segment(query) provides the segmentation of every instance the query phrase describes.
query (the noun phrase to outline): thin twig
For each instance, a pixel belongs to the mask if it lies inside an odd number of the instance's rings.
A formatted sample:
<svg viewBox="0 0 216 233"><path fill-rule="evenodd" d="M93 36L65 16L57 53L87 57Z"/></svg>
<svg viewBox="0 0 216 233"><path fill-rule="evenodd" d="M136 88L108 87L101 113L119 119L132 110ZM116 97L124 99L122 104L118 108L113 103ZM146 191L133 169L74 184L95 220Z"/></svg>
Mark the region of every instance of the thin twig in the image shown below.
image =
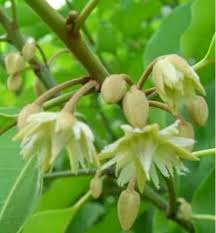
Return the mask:
<svg viewBox="0 0 216 233"><path fill-rule="evenodd" d="M170 176L169 178L165 177L164 178L166 182L168 190L169 202L168 210L167 211L167 215L170 217L175 217L176 211L176 202L177 204L176 199L177 201L176 196L176 194L173 181L172 177Z"/></svg>
<svg viewBox="0 0 216 233"><path fill-rule="evenodd" d="M192 219L197 220L205 220L212 221L216 221L216 216L214 215L199 214L193 214L192 217Z"/></svg>
<svg viewBox="0 0 216 233"><path fill-rule="evenodd" d="M209 148L211 149L207 149L193 152L192 154L195 156L200 157L210 155L215 155L216 153L216 148Z"/></svg>
<svg viewBox="0 0 216 233"><path fill-rule="evenodd" d="M85 84L76 92L74 94L68 102L67 102L62 110L63 111L67 112L71 112L73 113L75 109L77 103L80 98L87 93L92 89L97 87L98 83L96 81L92 80L90 81Z"/></svg>
<svg viewBox="0 0 216 233"><path fill-rule="evenodd" d="M47 64L47 59L45 54L43 50L40 45L36 43L36 47L40 53L43 60L44 64Z"/></svg>
<svg viewBox="0 0 216 233"><path fill-rule="evenodd" d="M79 78L70 80L58 85L57 85L53 88L44 93L35 100L34 103L38 105L42 105L45 101L49 99L53 96L54 96L61 91L67 88L72 86L73 85L79 84L83 84L89 81L90 77L86 76Z"/></svg>
<svg viewBox="0 0 216 233"><path fill-rule="evenodd" d="M152 61L146 68L140 78L137 84L138 88L141 89L142 89L145 82L152 71L152 70L154 66L157 61L164 57L165 56L161 56L157 58Z"/></svg>
<svg viewBox="0 0 216 233"><path fill-rule="evenodd" d="M53 63L55 59L57 59L61 54L66 53L70 53L70 51L68 49L64 48L65 49L61 49L58 51L52 56L48 59L47 64L49 65Z"/></svg>
<svg viewBox="0 0 216 233"><path fill-rule="evenodd" d="M91 13L95 8L97 5L99 1L100 0L89 0L89 1L81 12L78 16L76 20L75 21L74 27L73 29L73 33L76 34L78 33L80 29L84 24L86 20Z"/></svg>

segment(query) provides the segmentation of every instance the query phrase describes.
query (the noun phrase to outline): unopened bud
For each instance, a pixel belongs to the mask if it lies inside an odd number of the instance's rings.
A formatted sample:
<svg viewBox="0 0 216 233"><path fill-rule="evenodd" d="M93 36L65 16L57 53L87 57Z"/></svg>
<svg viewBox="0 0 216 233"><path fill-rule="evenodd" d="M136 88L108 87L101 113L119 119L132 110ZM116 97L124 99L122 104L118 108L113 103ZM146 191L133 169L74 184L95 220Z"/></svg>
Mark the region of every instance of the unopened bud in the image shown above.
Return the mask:
<svg viewBox="0 0 216 233"><path fill-rule="evenodd" d="M35 41L30 41L32 42L28 42L23 46L22 50L22 54L24 58L24 59L29 60L33 58L35 54L36 50L36 45Z"/></svg>
<svg viewBox="0 0 216 233"><path fill-rule="evenodd" d="M184 199L183 198L179 198L178 201L180 205L178 211L177 216L181 219L183 219L187 221L191 220L192 214L192 209L190 204Z"/></svg>
<svg viewBox="0 0 216 233"><path fill-rule="evenodd" d="M18 129L22 129L28 122L27 120L29 116L35 113L37 113L41 111L41 106L40 106L36 104L32 103L33 104L29 104L24 107L21 111L18 116L17 125Z"/></svg>
<svg viewBox="0 0 216 233"><path fill-rule="evenodd" d="M15 92L20 90L22 85L22 78L20 74L18 73L19 74L15 74L8 77L7 82L7 87L9 91Z"/></svg>
<svg viewBox="0 0 216 233"><path fill-rule="evenodd" d="M183 121L185 122L181 122L178 127L178 131L179 131L178 135L179 137L183 137L187 138L194 139L195 136L193 127L191 123L187 122ZM194 150L193 149L193 145L191 146L187 146L186 149L188 149L190 151Z"/></svg>
<svg viewBox="0 0 216 233"><path fill-rule="evenodd" d="M127 75L121 74L114 74L109 76L108 76L103 83L101 89L101 93L103 98L106 103L113 104L119 102L124 96L127 90L127 83L124 79L128 76Z"/></svg>
<svg viewBox="0 0 216 233"><path fill-rule="evenodd" d="M72 128L72 126L76 120L76 119L71 113L67 112L59 112L56 120L56 129L55 127L56 132L64 131Z"/></svg>
<svg viewBox="0 0 216 233"><path fill-rule="evenodd" d="M118 211L118 216L122 229L125 231L129 230L132 226L135 221L139 211L140 203L140 197L139 193L134 190L127 189L127 190L122 191L119 198L117 207Z"/></svg>
<svg viewBox="0 0 216 233"><path fill-rule="evenodd" d="M20 54L19 52L16 52L8 54L5 58L5 64L7 72L9 75L13 75L17 73L18 73L23 70L25 63L24 59L23 58Z"/></svg>
<svg viewBox="0 0 216 233"><path fill-rule="evenodd" d="M103 189L103 178L96 176L90 181L90 187L91 193L94 199L95 197L95 199L99 198L102 193Z"/></svg>
<svg viewBox="0 0 216 233"><path fill-rule="evenodd" d="M197 96L191 100L187 106L187 109L190 117L193 121L195 123L199 126L204 126L208 118L209 112L207 103L203 97L201 96Z"/></svg>
<svg viewBox="0 0 216 233"><path fill-rule="evenodd" d="M147 119L149 111L149 105L148 100L144 92L140 90L135 86L132 86L128 92L126 94L123 100L123 107L124 113L129 123L134 127L139 128L143 128L146 124Z"/></svg>

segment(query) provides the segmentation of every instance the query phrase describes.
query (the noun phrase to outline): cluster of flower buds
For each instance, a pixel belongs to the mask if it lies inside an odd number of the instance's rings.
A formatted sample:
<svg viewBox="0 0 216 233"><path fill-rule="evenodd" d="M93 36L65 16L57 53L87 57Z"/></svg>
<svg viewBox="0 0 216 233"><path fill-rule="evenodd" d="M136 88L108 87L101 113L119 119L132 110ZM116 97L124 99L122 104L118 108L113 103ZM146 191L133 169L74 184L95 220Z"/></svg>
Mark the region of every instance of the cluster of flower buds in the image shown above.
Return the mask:
<svg viewBox="0 0 216 233"><path fill-rule="evenodd" d="M13 52L8 54L5 58L5 64L6 70L9 76L7 82L7 86L9 90L15 92L15 91L19 91L21 89L22 83L21 73L23 70L25 66L25 61L27 61L33 58L34 54L35 54L36 46L35 42L34 41L32 42L28 42L23 46L21 54L20 52Z"/></svg>
<svg viewBox="0 0 216 233"><path fill-rule="evenodd" d="M134 127L139 128L143 128L146 124L147 119L149 110L149 106L147 98L144 92L138 89L139 88L135 85L134 85L129 88L126 79L130 79L128 78L130 77L124 74L115 74L107 77L103 83L101 89L101 93L103 98L106 103L111 104L117 103L121 101L122 99L123 110L126 118L130 124Z"/></svg>

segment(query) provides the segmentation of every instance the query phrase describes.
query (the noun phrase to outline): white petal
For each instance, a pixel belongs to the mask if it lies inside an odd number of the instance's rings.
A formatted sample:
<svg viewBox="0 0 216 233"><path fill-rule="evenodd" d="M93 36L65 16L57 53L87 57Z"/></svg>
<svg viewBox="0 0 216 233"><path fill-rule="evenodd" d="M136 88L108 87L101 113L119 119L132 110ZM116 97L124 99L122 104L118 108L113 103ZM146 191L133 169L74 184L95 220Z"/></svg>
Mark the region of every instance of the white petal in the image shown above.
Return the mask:
<svg viewBox="0 0 216 233"><path fill-rule="evenodd" d="M32 114L30 117L29 115L28 122L36 122L43 123L56 120L57 116L57 113L51 112L39 112L41 113Z"/></svg>

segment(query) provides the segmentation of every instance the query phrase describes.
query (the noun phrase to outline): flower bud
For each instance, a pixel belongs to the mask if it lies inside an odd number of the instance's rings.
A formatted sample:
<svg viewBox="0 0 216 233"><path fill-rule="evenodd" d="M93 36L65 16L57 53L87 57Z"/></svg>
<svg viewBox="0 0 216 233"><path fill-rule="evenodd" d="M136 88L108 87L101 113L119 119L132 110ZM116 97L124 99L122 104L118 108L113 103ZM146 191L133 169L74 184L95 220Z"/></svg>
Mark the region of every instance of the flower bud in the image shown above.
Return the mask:
<svg viewBox="0 0 216 233"><path fill-rule="evenodd" d="M7 80L7 87L9 91L15 92L20 90L22 85L22 79L20 75L21 74L15 74L10 76L9 76Z"/></svg>
<svg viewBox="0 0 216 233"><path fill-rule="evenodd" d="M181 122L178 127L178 132L179 130L178 136L186 138L189 138L194 139L195 135L193 127L191 123L187 122ZM190 151L194 150L193 149L193 145L191 146L184 147Z"/></svg>
<svg viewBox="0 0 216 233"><path fill-rule="evenodd" d="M36 50L36 45L35 41L30 41L32 42L28 42L23 46L22 50L22 54L24 58L24 59L29 60L33 58L35 54Z"/></svg>
<svg viewBox="0 0 216 233"><path fill-rule="evenodd" d="M123 100L123 107L124 113L129 123L134 127L139 128L143 128L146 124L147 119L149 111L149 104L146 96L144 92L140 90L135 86L132 86L128 92L126 94Z"/></svg>
<svg viewBox="0 0 216 233"><path fill-rule="evenodd" d="M134 190L127 189L127 190L122 191L119 198L117 207L118 211L118 216L122 229L125 231L129 230L132 226L135 221L138 214L139 209L140 205L140 198L139 193Z"/></svg>
<svg viewBox="0 0 216 233"><path fill-rule="evenodd" d="M6 69L8 74L11 75L15 74L23 70L25 64L24 61L23 57L21 56L19 52L16 52L8 54L5 58L5 63Z"/></svg>
<svg viewBox="0 0 216 233"><path fill-rule="evenodd" d="M108 76L103 83L101 89L101 93L103 98L105 102L111 104L119 102L124 96L127 90L127 83L125 80L126 75L122 74L114 74L109 76Z"/></svg>
<svg viewBox="0 0 216 233"><path fill-rule="evenodd" d="M36 104L32 103L33 104L29 104L24 107L19 114L18 117L17 123L18 129L22 129L25 125L26 127L28 117L33 114L36 113L37 113L41 111L41 106L40 106Z"/></svg>
<svg viewBox="0 0 216 233"><path fill-rule="evenodd" d="M188 103L187 108L189 115L193 122L197 124L199 127L204 126L208 118L209 112L207 103L203 97L201 96L197 96L194 98Z"/></svg>
<svg viewBox="0 0 216 233"><path fill-rule="evenodd" d="M191 206L185 199L181 198L179 198L178 201L180 204L177 215L180 219L183 219L187 221L191 220L192 214L192 210Z"/></svg>
<svg viewBox="0 0 216 233"><path fill-rule="evenodd" d="M90 182L90 187L91 193L94 199L95 197L95 199L99 198L102 193L103 189L103 181L101 177L95 176Z"/></svg>
<svg viewBox="0 0 216 233"><path fill-rule="evenodd" d="M76 120L76 119L71 113L67 112L59 112L56 120L56 129L55 127L56 132L64 131L72 128L73 125Z"/></svg>

